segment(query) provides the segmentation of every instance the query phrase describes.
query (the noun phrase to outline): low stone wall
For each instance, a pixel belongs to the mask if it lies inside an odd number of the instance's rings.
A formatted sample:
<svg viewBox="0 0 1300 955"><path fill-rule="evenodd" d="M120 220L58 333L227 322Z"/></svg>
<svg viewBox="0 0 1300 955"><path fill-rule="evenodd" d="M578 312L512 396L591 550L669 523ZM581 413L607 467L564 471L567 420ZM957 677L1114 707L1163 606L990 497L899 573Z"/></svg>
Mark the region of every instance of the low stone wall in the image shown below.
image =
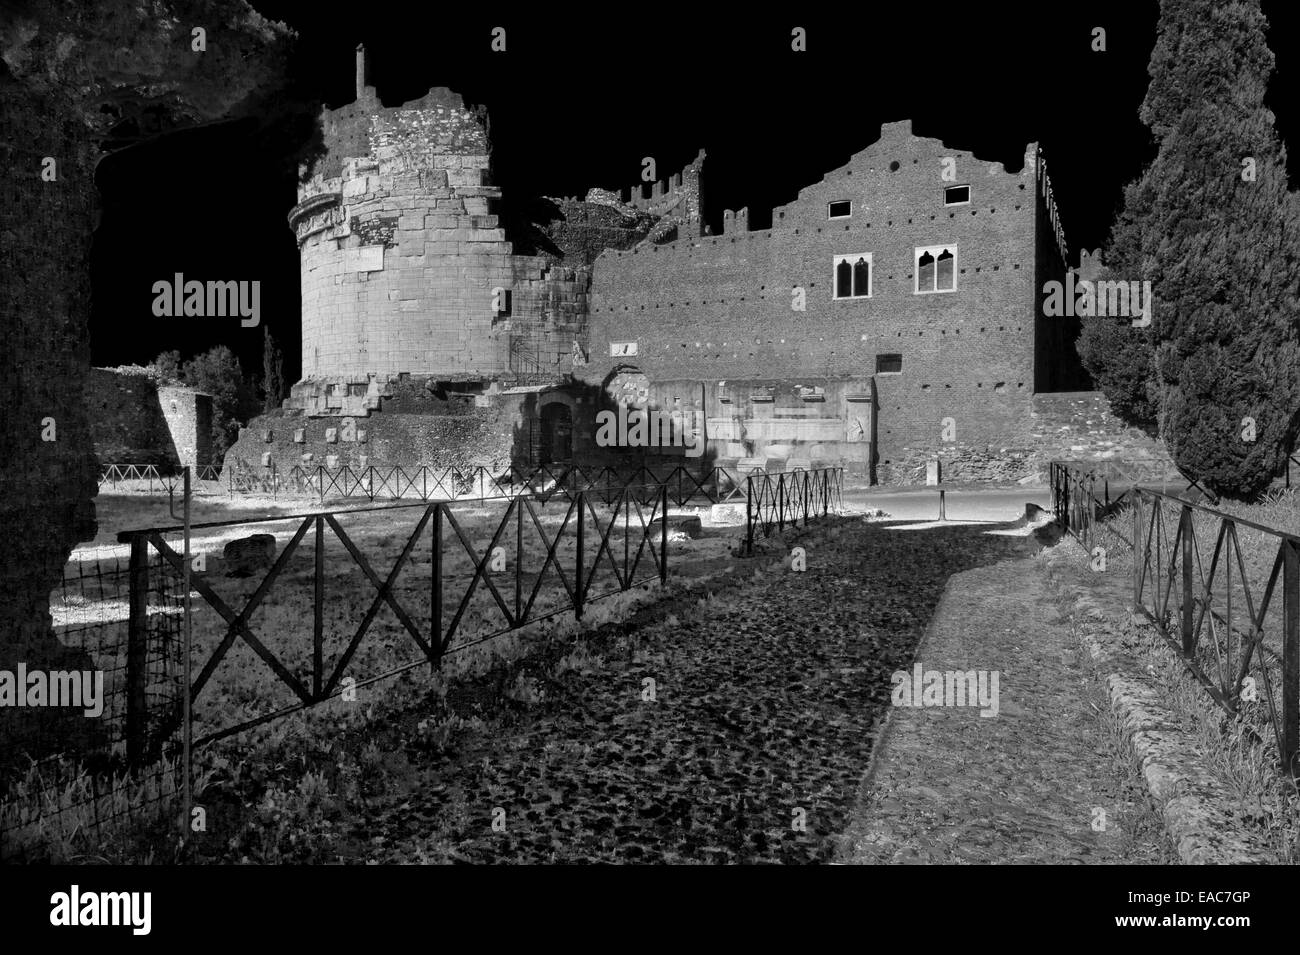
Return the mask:
<svg viewBox="0 0 1300 955"><path fill-rule="evenodd" d="M942 462L942 478L945 483L1002 484L1045 484L1049 463L1054 460L1081 462L1112 462L1145 479L1161 475L1175 476L1178 470L1161 442L1140 430L1126 425L1111 412L1108 400L1100 391L1034 394L1028 421L999 444L965 444L959 440L938 449L926 448L894 455L889 465L877 464L877 482L886 485L912 485L925 483L926 462L936 458Z"/></svg>
<svg viewBox="0 0 1300 955"><path fill-rule="evenodd" d="M241 472L262 473L271 462L283 476L295 466L316 467L401 467L468 468L511 460L517 429L507 409L474 409L478 412L451 416L381 412L364 418L303 417L282 411L260 416L241 429L239 439L226 454L225 465Z"/></svg>

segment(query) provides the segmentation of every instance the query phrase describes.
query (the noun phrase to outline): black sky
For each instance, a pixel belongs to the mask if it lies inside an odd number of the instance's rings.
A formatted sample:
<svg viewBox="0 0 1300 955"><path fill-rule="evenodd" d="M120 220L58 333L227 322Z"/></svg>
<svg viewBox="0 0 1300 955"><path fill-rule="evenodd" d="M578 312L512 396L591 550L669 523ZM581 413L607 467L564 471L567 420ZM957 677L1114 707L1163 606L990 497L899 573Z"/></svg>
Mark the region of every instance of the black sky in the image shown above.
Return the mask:
<svg viewBox="0 0 1300 955"><path fill-rule="evenodd" d="M333 13L328 5L251 0L264 16L286 22L300 34L294 75L331 108L354 99L354 47L366 43L372 83L387 106L414 99L433 86L447 86L490 110L495 175L507 202L538 195L582 195L591 185L618 188L639 182L642 157L654 156L661 178L707 149L704 181L709 218L718 232L723 208L750 207L753 225L874 140L880 123L911 117L914 131L1018 170L1026 142L1039 141L1046 155L1072 256L1103 243L1123 188L1155 153L1138 116L1159 9L1154 1L1087 5L1056 11L1034 4L937 6L914 3L837 5L836 13L778 12L750 4L713 16L689 5L606 6L590 16L568 6L550 8L545 18L502 13L458 19L439 4L375 4L368 23L364 5ZM297 200L281 142L272 145L246 122L182 133L108 157L97 170L104 212L93 253L92 361L97 365L147 362L162 350L178 348L185 358L222 342L233 347L248 371L261 372L261 329L241 328L238 319L154 318L151 285L180 271L188 278L262 281L262 321L285 346L287 378L298 379L299 304L297 252L285 215ZM1288 0L1264 3L1278 66L1268 96L1283 140L1294 145L1300 114L1283 93L1296 82L1300 56ZM808 52L790 52L790 30L797 25L808 30ZM507 53L490 51L491 29L507 30ZM1106 29L1106 52L1091 51L1093 28Z"/></svg>

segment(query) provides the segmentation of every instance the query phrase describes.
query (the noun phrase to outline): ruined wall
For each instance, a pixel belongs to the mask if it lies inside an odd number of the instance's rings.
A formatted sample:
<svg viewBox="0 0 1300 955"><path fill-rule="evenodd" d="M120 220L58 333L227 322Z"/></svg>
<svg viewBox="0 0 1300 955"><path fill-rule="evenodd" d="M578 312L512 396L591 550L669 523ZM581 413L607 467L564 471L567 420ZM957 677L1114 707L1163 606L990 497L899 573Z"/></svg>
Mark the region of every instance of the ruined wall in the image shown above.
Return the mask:
<svg viewBox="0 0 1300 955"><path fill-rule="evenodd" d="M189 466L211 463L212 423L213 405L211 396L183 386L168 385L157 388L158 400L171 442L175 449L180 464Z"/></svg>
<svg viewBox="0 0 1300 955"><path fill-rule="evenodd" d="M654 217L627 204L611 202L582 201L571 199L546 199L553 207L552 217L540 227L550 247L568 265L588 268L605 249L629 249L647 238L655 221Z"/></svg>
<svg viewBox="0 0 1300 955"><path fill-rule="evenodd" d="M517 402L504 401L493 407L465 409L453 414L386 412L366 418L336 417L309 418L283 411L259 416L242 429L235 445L226 453L225 466L239 472L264 473L273 462L279 473L286 476L294 466L337 468L394 467L468 468L511 463L522 422Z"/></svg>
<svg viewBox="0 0 1300 955"><path fill-rule="evenodd" d="M636 366L654 382L693 379L715 389L744 380L875 379L878 413L875 457L884 474L940 447L944 418L953 418L958 443L992 456L1028 421L1034 387L1036 290L1035 201L1035 146L1029 146L1023 168L1015 173L934 140L914 137L907 122L885 125L880 140L774 213L772 229L744 232L745 217L732 215L724 236L696 238L601 255L593 270L590 365L580 371L584 381L601 384L618 365ZM916 247L956 246L956 292L916 294L913 260ZM835 299L833 285L835 256L871 254L870 298ZM944 188L953 185L970 185L969 204L945 206ZM876 373L878 356L901 355L901 371ZM829 202L852 201L851 216L829 219ZM943 156L955 159L956 180L941 180ZM792 289L806 290L806 310L792 309Z"/></svg>
<svg viewBox="0 0 1300 955"><path fill-rule="evenodd" d="M104 463L133 463L163 465L175 465L179 460L176 448L160 406L156 381L142 371L138 374L101 368L91 368L84 389L86 407L93 421L92 434L96 456Z"/></svg>
<svg viewBox="0 0 1300 955"><path fill-rule="evenodd" d="M585 199L588 204L608 206L625 215L641 213L654 219L648 238L655 243L700 236L708 232L704 221L702 173L706 153L701 149L696 158L679 172L656 182L644 182L617 192L599 188L590 189ZM606 248L624 248L620 245L611 245Z"/></svg>
<svg viewBox="0 0 1300 955"><path fill-rule="evenodd" d="M211 397L183 386L161 386L143 367L138 370L91 368L83 390L85 406L93 422L91 433L96 456L103 464L120 463L166 465L209 463L211 448Z"/></svg>
<svg viewBox="0 0 1300 955"><path fill-rule="evenodd" d="M220 29L222 40L198 58L189 47L190 16L164 0L146 5L36 2L0 5L0 199L6 214L0 230L0 316L4 341L0 353L0 516L9 537L0 553L0 670L22 662L30 668L91 669L102 662L60 642L52 630L49 600L75 543L95 535L96 462L82 386L89 371L90 254L96 214L95 165L106 149L122 147L122 134L136 141L236 114L254 91L272 101L281 95L287 29L264 20L241 0L215 0L205 5L204 22ZM6 708L0 716L0 735L13 753L26 743L36 757L56 745L73 752L103 741L85 738L102 730L97 722L55 707Z"/></svg>
<svg viewBox="0 0 1300 955"><path fill-rule="evenodd" d="M0 62L0 199L6 215L0 230L0 316L4 327L0 354L0 521L6 529L6 545L0 549L0 669L12 670L19 661L33 669L94 666L85 654L64 647L53 634L48 602L75 542L95 536L93 498L96 492L96 466L82 388L90 364L87 326L90 295L89 258L96 196L93 184L94 153L73 101L58 90L42 90L21 83ZM58 718L52 707L18 711L5 709L0 729L8 744L52 729L44 723ZM52 182L41 180L42 160L55 156L59 178Z"/></svg>
<svg viewBox="0 0 1300 955"><path fill-rule="evenodd" d="M467 108L459 95L440 87L401 107L383 108L370 87L361 87L356 104L326 113L323 122L327 152L299 193L300 202L289 215L301 247L303 379L348 377L355 381L404 373L486 377L540 369L557 375L585 327L588 276L553 266L553 257L515 254L494 211L501 190L492 185L485 113ZM309 413L328 413L326 406L296 392ZM359 52L359 72L364 74L364 54Z"/></svg>

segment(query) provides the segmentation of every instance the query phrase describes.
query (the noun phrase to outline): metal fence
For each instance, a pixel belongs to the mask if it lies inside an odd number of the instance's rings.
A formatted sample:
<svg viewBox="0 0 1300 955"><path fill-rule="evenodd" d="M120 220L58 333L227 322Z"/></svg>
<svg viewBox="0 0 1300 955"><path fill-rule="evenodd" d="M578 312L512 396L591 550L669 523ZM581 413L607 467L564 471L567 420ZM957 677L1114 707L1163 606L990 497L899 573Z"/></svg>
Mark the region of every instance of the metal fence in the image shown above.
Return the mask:
<svg viewBox="0 0 1300 955"><path fill-rule="evenodd" d="M545 501L556 495L570 500L579 492L597 496L608 504L627 486L668 486L670 502L678 506L693 502L722 503L743 497L747 472L718 467L697 472L683 465L668 470L643 467L632 470L607 467L591 468L573 465L545 465L527 469L514 466L455 468L368 466L363 468L296 465L284 474L272 464L260 470L227 469L230 494L254 492L314 496L322 504L327 500L363 497L369 500L438 500L510 498L523 494Z"/></svg>
<svg viewBox="0 0 1300 955"><path fill-rule="evenodd" d="M1150 487L1134 486L1112 499L1107 486L1098 494L1098 474L1055 461L1049 471L1055 520L1091 552L1098 542L1112 535L1132 548L1132 608L1152 623L1214 700L1227 711L1268 727L1282 770L1296 776L1300 751L1300 550L1300 537ZM1121 507L1132 509L1131 537L1125 537L1119 526L1129 522L1118 514Z"/></svg>
<svg viewBox="0 0 1300 955"><path fill-rule="evenodd" d="M746 554L752 554L755 540L792 527L806 526L811 520L842 512L842 467L750 475L746 480Z"/></svg>
<svg viewBox="0 0 1300 955"><path fill-rule="evenodd" d="M523 496L495 501L432 502L276 518L257 522L259 528L281 528L276 537L289 537L256 586L232 587L216 573L191 577L199 601L193 613L196 670L190 697L202 730L194 745L221 738L338 696L343 677L363 662L355 678L373 683L421 665L439 667L445 655L565 612L580 618L588 603L667 576L666 525L667 487L649 489L650 505L637 501L636 488L625 487L607 504L583 492L552 504ZM156 586L151 575L161 558L164 576L177 577L183 570L182 558L164 536L175 528L125 532L118 539L131 546L129 646L147 646L155 634L154 616L145 596ZM205 711L215 674L225 666L245 681L252 667L269 680L258 687L268 699L281 690L287 704L230 724L216 717L231 710L222 701ZM176 730L177 712L157 716L129 671L126 715L128 755L141 759L154 759ZM274 590L280 615L299 624L286 633L278 618L259 629L255 619ZM226 534L251 528L247 521L194 525L194 532ZM468 511L480 525L477 544L465 527ZM415 656L393 661L400 643ZM357 653L369 644L378 651L360 662ZM385 608L387 620L376 635L376 621ZM380 561L396 555L381 577ZM483 523L487 506L501 511ZM339 587L342 564L347 587ZM356 620L340 630L350 613Z"/></svg>
<svg viewBox="0 0 1300 955"><path fill-rule="evenodd" d="M0 734L0 860L39 861L50 845L78 840L92 845L105 829L156 822L179 790L180 780L174 760L133 766L125 760L129 736L157 733L162 716L180 705L181 685L178 681L183 594L178 579L162 573L162 559L155 557L148 590L137 599L148 607L148 639L131 641L127 632L132 597L125 549L110 546L76 549L49 601L53 635L61 649L48 666L61 671L95 674L103 681L98 715L90 719L75 709L6 710L6 731Z"/></svg>
<svg viewBox="0 0 1300 955"><path fill-rule="evenodd" d="M1300 738L1300 537L1150 489L1140 488L1134 492L1133 530L1136 546L1133 573L1133 608L1151 621L1219 704L1233 714L1255 709L1271 729L1282 769L1295 776ZM1215 542L1207 567L1205 558L1211 538Z"/></svg>
<svg viewBox="0 0 1300 955"><path fill-rule="evenodd" d="M108 463L102 464L98 482L100 488L108 485L115 490L125 488L145 490L149 493L174 492L183 474L184 466L177 464L152 464ZM195 465L190 468L194 480L214 482L221 479L222 467L218 465Z"/></svg>
<svg viewBox="0 0 1300 955"><path fill-rule="evenodd" d="M188 725L194 746L213 742L419 667L439 668L450 655L562 614L580 619L592 603L668 577L668 486L622 486L609 498L584 491L542 500L523 494L508 498L406 504L190 526L189 639L186 635L185 527L163 527L122 532L117 545L78 555L51 601L57 635L64 645L77 647L104 676L104 709L91 735L71 733L68 723L48 727L44 735L0 739L0 859L38 861L51 841L76 841L123 822L156 823L184 791L183 732ZM252 567L222 544L264 531L275 539L274 558Z"/></svg>

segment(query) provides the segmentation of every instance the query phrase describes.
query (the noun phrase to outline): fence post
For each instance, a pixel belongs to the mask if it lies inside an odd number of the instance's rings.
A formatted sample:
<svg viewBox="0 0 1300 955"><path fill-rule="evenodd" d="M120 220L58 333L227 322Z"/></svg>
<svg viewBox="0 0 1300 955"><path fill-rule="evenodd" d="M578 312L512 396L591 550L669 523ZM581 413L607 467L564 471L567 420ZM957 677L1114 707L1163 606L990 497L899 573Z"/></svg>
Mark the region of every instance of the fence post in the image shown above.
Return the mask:
<svg viewBox="0 0 1300 955"><path fill-rule="evenodd" d="M147 610L149 583L148 541L142 533L131 537L129 564L129 617L126 674L127 684L126 737L128 760L133 763L141 761L145 753L146 734L148 621Z"/></svg>
<svg viewBox="0 0 1300 955"><path fill-rule="evenodd" d="M1287 771L1294 774L1297 752L1300 748L1300 631L1300 558L1295 541L1284 540L1283 593L1284 619L1282 675L1283 693L1282 761Z"/></svg>
<svg viewBox="0 0 1300 955"><path fill-rule="evenodd" d="M522 612L521 579L524 556L524 530L523 513L524 507L522 499L516 498L507 506L516 508L516 547L515 570L515 626L519 625Z"/></svg>
<svg viewBox="0 0 1300 955"><path fill-rule="evenodd" d="M183 473L184 495L184 545L183 568L184 613L182 686L183 810L180 822L182 831L187 837L190 832L193 798L192 751L193 734L192 693L192 618L191 593L191 471L189 465L185 465Z"/></svg>
<svg viewBox="0 0 1300 955"><path fill-rule="evenodd" d="M753 488L752 476L746 476L746 556L752 556L753 544L752 496Z"/></svg>
<svg viewBox="0 0 1300 955"><path fill-rule="evenodd" d="M577 495L577 531L575 585L574 600L575 619L581 620L583 608L583 584L585 556L585 535L584 496L580 491Z"/></svg>
<svg viewBox="0 0 1300 955"><path fill-rule="evenodd" d="M660 580L662 585L667 583L668 566L667 561L668 527L668 488L666 483L662 489L662 510L660 560Z"/></svg>
<svg viewBox="0 0 1300 955"><path fill-rule="evenodd" d="M783 534L785 527L785 473L778 474L778 486L777 490L778 502L778 528Z"/></svg>
<svg viewBox="0 0 1300 955"><path fill-rule="evenodd" d="M323 612L324 590L324 518L318 514L315 518L314 580L313 667L313 696L318 700L321 696L323 685Z"/></svg>
<svg viewBox="0 0 1300 955"><path fill-rule="evenodd" d="M431 600L430 645L434 652L433 670L440 668L443 651L442 621L443 611L442 577L443 573L443 539L442 530L444 505L439 501L431 505L434 509L433 516L431 542Z"/></svg>
<svg viewBox="0 0 1300 955"><path fill-rule="evenodd" d="M1182 540L1182 651L1185 657L1192 658L1194 650L1192 579L1192 513L1189 505L1182 505L1180 517L1180 533Z"/></svg>
<svg viewBox="0 0 1300 955"><path fill-rule="evenodd" d="M1142 495L1140 489L1133 489L1134 513L1133 538L1132 610L1138 613L1141 609L1141 587L1142 577L1146 556L1146 546L1142 539L1142 526L1141 511Z"/></svg>

